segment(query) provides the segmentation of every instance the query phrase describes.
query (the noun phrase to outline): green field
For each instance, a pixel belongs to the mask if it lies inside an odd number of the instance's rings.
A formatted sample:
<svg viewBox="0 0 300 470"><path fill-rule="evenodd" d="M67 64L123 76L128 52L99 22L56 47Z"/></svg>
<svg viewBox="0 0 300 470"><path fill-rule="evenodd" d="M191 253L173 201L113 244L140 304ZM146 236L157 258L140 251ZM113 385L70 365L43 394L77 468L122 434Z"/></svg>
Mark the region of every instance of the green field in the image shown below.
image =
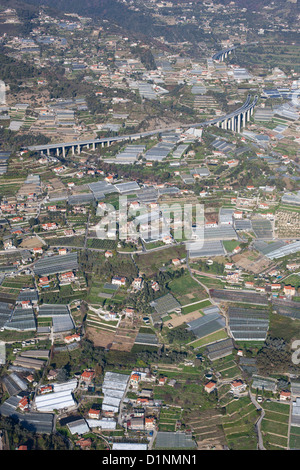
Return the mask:
<svg viewBox="0 0 300 470"><path fill-rule="evenodd" d="M223 330L221 330L195 341L189 344L193 349L199 348L219 340L225 339L228 337L227 333Z"/></svg>
<svg viewBox="0 0 300 470"><path fill-rule="evenodd" d="M257 447L257 439L254 426L259 416L259 415L255 407L251 402L249 396L245 397L242 397L238 400L233 401L226 406L226 414L222 419L222 424L223 428L229 448L233 450L255 450Z"/></svg>
<svg viewBox="0 0 300 470"><path fill-rule="evenodd" d="M300 448L300 428L295 426L291 426L290 431L289 448L291 449L295 449L299 450Z"/></svg>
<svg viewBox="0 0 300 470"><path fill-rule="evenodd" d="M170 288L171 292L178 301L184 306L201 300L207 298L207 295L203 288L202 288L188 273L170 282L168 286Z"/></svg>
<svg viewBox="0 0 300 470"><path fill-rule="evenodd" d="M182 312L184 315L195 311L202 310L202 309L210 306L211 304L212 303L208 300L203 300L205 301L198 302L192 305L187 306L182 309Z"/></svg>

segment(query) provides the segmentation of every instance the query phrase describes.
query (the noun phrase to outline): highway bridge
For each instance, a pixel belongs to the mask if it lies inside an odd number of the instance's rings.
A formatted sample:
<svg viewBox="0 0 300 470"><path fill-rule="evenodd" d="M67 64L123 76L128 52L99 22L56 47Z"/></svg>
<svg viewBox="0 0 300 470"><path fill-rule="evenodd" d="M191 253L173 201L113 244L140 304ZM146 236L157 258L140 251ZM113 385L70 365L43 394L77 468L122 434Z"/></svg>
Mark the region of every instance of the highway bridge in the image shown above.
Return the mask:
<svg viewBox="0 0 300 470"><path fill-rule="evenodd" d="M93 139L68 142L56 143L32 146L27 147L28 150L35 152L46 152L49 157L51 151L55 151L57 156L59 156L61 151L64 158L66 155L66 151L71 150L73 155L81 153L82 148L92 148L92 150L96 150L96 146L110 146L113 142L129 141L129 142L154 135L164 132L173 131L177 129L173 127L169 128L159 129L135 134ZM179 126L183 129L186 128L206 127L216 125L220 128L240 133L242 127L249 121L259 96L254 97L252 102L249 94L244 104L236 110L226 115L217 117L213 119L193 124L187 124Z"/></svg>
<svg viewBox="0 0 300 470"><path fill-rule="evenodd" d="M216 61L222 61L228 57L237 47L238 46L234 46L227 48L217 52L212 56L212 59Z"/></svg>

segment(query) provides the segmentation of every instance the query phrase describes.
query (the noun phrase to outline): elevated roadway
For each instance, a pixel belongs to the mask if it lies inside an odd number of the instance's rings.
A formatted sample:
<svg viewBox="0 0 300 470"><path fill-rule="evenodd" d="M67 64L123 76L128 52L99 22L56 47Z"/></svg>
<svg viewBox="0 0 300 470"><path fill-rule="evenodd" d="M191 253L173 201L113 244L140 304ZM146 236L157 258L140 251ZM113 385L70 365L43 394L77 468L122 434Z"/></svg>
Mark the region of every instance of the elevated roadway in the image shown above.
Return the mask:
<svg viewBox="0 0 300 470"><path fill-rule="evenodd" d="M66 150L71 150L73 155L81 153L82 148L92 148L92 150L96 150L96 146L102 145L100 147L109 146L114 142L129 141L129 142L161 133L166 132L175 131L178 127L172 127L168 128L163 128L145 132L134 134L85 140L79 140L71 142L64 142L40 145L26 147L29 150L35 152L46 152L49 156L51 151L55 151L58 157L62 151L63 156L66 157ZM240 132L243 125L244 127L250 119L259 96L255 96L251 103L251 97L249 94L244 104L236 110L223 116L220 116L210 120L192 124L185 124L180 126L182 129L187 128L206 127L216 125L221 128L236 132Z"/></svg>

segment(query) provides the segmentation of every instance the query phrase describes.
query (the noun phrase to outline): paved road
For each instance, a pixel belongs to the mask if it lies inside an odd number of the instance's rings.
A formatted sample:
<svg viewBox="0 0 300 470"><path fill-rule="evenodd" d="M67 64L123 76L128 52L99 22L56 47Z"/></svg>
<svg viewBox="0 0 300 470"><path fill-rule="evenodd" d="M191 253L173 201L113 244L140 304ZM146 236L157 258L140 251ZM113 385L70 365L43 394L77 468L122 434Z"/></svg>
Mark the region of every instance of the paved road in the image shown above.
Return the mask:
<svg viewBox="0 0 300 470"><path fill-rule="evenodd" d="M66 142L49 144L43 145L29 146L28 149L32 151L41 151L49 149L55 149L61 147L69 147L74 146L91 144L93 143L97 144L108 142L115 142L134 139L134 140L164 132L170 132L176 130L179 126L174 127L162 128L151 131L146 131L138 134L126 135L100 139L80 140L72 142ZM255 96L253 101L251 104L251 97L249 94L245 102L241 107L234 111L223 116L218 117L210 120L194 123L184 124L180 125L181 128L204 127L214 125L224 120L229 119L238 115L246 111L256 104L259 97Z"/></svg>
<svg viewBox="0 0 300 470"><path fill-rule="evenodd" d="M258 449L261 450L266 450L263 444L262 434L261 433L261 423L265 415L265 412L258 402L256 400L254 396L249 389L249 395L252 402L256 408L257 410L261 410L261 414L255 426L257 432L258 438Z"/></svg>

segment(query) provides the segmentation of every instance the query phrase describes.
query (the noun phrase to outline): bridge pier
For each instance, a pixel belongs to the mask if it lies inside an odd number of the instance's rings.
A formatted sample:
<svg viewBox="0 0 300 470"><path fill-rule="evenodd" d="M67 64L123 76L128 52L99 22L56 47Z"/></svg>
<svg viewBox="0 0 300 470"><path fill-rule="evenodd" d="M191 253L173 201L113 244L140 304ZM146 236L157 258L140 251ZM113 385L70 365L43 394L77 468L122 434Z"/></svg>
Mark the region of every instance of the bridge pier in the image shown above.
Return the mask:
<svg viewBox="0 0 300 470"><path fill-rule="evenodd" d="M66 156L66 148L64 145L62 148L63 158L67 157Z"/></svg>
<svg viewBox="0 0 300 470"><path fill-rule="evenodd" d="M72 146L72 154L74 157L75 153L75 148L76 147Z"/></svg>
<svg viewBox="0 0 300 470"><path fill-rule="evenodd" d="M96 150L96 146L94 141L92 144L92 150L95 151Z"/></svg>
<svg viewBox="0 0 300 470"><path fill-rule="evenodd" d="M50 150L51 149L47 148L47 155L49 158L50 154Z"/></svg>
<svg viewBox="0 0 300 470"><path fill-rule="evenodd" d="M231 130L234 131L235 131L235 119L234 115L231 119Z"/></svg>
<svg viewBox="0 0 300 470"><path fill-rule="evenodd" d="M241 129L241 115L240 113L237 117L237 132L240 133Z"/></svg>
<svg viewBox="0 0 300 470"><path fill-rule="evenodd" d="M81 152L81 150L80 145L78 143L77 148L77 152L79 156Z"/></svg>

